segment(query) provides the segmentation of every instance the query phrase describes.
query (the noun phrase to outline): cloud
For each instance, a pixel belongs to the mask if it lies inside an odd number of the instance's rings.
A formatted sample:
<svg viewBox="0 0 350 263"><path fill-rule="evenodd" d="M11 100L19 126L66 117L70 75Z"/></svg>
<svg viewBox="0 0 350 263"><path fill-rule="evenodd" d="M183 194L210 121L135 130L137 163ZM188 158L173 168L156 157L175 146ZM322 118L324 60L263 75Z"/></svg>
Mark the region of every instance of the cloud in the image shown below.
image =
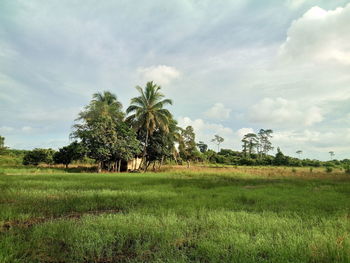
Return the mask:
<svg viewBox="0 0 350 263"><path fill-rule="evenodd" d="M314 106L308 107L308 106L296 101L289 101L283 98L265 98L253 106L248 114L250 121L260 123L273 125L286 126L286 127L303 125L304 126L312 126L313 124L321 122L324 118L321 111L320 107Z"/></svg>
<svg viewBox="0 0 350 263"><path fill-rule="evenodd" d="M249 133L254 133L254 129L252 128L243 128L239 129L236 133L237 134L239 138L243 138L244 136L245 135Z"/></svg>
<svg viewBox="0 0 350 263"><path fill-rule="evenodd" d="M335 151L338 156L343 156L348 154L348 148L347 146L350 142L350 128L338 129L340 128L328 131L321 131L312 129L298 130L278 131L274 133L274 137L272 139L272 143L276 146L281 146L282 151L290 155L295 156L295 152L298 150L303 150L303 152L307 157L316 158L323 160L328 160L329 156L328 151Z"/></svg>
<svg viewBox="0 0 350 263"><path fill-rule="evenodd" d="M196 119L192 120L191 118L187 117L179 117L178 120L178 125L183 128L188 126L192 126L195 132L196 136L196 141L203 141L210 146L211 139L213 139L215 134L219 135L224 138L225 141L223 142L222 147L234 147L234 140L237 139L232 129L228 127L226 127L221 124L207 122L202 119Z"/></svg>
<svg viewBox="0 0 350 263"><path fill-rule="evenodd" d="M10 133L15 129L12 127L7 126L3 126L1 127L0 128L0 133L2 134L6 134Z"/></svg>
<svg viewBox="0 0 350 263"><path fill-rule="evenodd" d="M171 81L176 79L180 77L181 73L175 68L170 66L163 65L160 65L156 66L146 67L140 68L139 67L138 72L141 78L144 82L151 81L153 81L158 84L162 85L166 85L170 83Z"/></svg>
<svg viewBox="0 0 350 263"><path fill-rule="evenodd" d="M209 110L205 112L205 116L211 119L220 120L228 119L230 116L231 109L227 108L221 103L215 103Z"/></svg>
<svg viewBox="0 0 350 263"><path fill-rule="evenodd" d="M287 33L287 40L281 47L280 54L282 58L290 61L297 60L298 62L302 61L310 63L317 63L322 62L326 63L331 62L339 63L345 65L350 65L350 36L349 32L350 16L350 4L349 4L343 8L341 7L327 11L317 6L311 8L300 18L293 22Z"/></svg>
<svg viewBox="0 0 350 263"><path fill-rule="evenodd" d="M287 3L288 7L290 7L292 9L296 9L302 6L307 0L288 0Z"/></svg>

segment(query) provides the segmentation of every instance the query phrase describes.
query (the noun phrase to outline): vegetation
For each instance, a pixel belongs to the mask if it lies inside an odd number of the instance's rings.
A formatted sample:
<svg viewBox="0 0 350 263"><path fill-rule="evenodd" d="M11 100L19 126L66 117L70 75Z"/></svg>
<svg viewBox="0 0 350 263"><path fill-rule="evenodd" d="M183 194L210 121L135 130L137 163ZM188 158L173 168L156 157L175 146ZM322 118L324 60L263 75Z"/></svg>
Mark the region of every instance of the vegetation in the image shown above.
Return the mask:
<svg viewBox="0 0 350 263"><path fill-rule="evenodd" d="M44 149L36 148L35 150L29 151L24 155L23 160L23 164L26 165L35 165L35 166L41 163L53 164L53 156L55 152L53 149Z"/></svg>
<svg viewBox="0 0 350 263"><path fill-rule="evenodd" d="M78 143L76 140L69 145L61 148L60 147L59 151L54 153L53 158L55 164L64 164L68 169L68 165L74 161L81 160L85 155L85 150L81 143Z"/></svg>
<svg viewBox="0 0 350 263"><path fill-rule="evenodd" d="M141 141L142 141L143 145L142 161L145 168L148 166L146 161L147 149L150 135L151 137L155 131L159 131L165 133L169 133L169 126L171 122L172 118L171 113L163 107L167 105L172 105L172 101L169 99L164 99L164 95L160 91L161 87L152 82L148 82L146 85L145 90L138 86L135 88L140 92L140 96L131 99L131 104L128 108L126 112L130 114L127 120L136 130Z"/></svg>
<svg viewBox="0 0 350 263"><path fill-rule="evenodd" d="M4 168L0 170L0 262L6 263L21 262L75 262L246 262L350 262L350 223L348 219L350 210L350 178L337 170L330 175L322 169L314 169L313 173L303 168L294 168L298 171L293 175L291 169L267 167L257 168L242 167L221 169L193 168L160 173L130 174L111 174L63 173L50 169L28 168L24 169Z"/></svg>

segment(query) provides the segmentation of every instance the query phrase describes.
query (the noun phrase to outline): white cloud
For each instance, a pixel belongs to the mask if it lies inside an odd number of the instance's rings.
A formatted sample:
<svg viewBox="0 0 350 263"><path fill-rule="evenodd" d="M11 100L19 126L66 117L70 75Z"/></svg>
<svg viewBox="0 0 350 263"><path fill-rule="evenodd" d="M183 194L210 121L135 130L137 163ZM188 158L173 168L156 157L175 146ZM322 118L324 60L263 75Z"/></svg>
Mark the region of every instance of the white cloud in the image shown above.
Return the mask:
<svg viewBox="0 0 350 263"><path fill-rule="evenodd" d="M0 127L0 133L6 134L10 133L15 129L12 127L7 126L4 126Z"/></svg>
<svg viewBox="0 0 350 263"><path fill-rule="evenodd" d="M156 83L161 85L165 85L169 84L172 80L179 78L181 74L176 68L169 66L163 65L159 65L157 66L146 67L140 68L139 67L138 72L143 82L152 81Z"/></svg>
<svg viewBox="0 0 350 263"><path fill-rule="evenodd" d="M221 103L215 103L209 110L205 112L205 116L211 119L219 120L228 119L230 116L231 109L227 108Z"/></svg>
<svg viewBox="0 0 350 263"><path fill-rule="evenodd" d="M31 126L23 126L21 129L21 131L30 133L31 132L34 130Z"/></svg>
<svg viewBox="0 0 350 263"><path fill-rule="evenodd" d="M272 138L272 142L277 148L277 146L281 147L282 151L290 155L295 156L295 152L298 150L303 150L303 153L307 156L312 156L312 158L316 158L324 160L328 160L329 156L328 151L335 151L339 155L348 156L348 148L347 146L350 142L350 129L339 129L328 131L322 131L307 129L297 131L296 130L282 131L278 131L274 133L274 137Z"/></svg>
<svg viewBox="0 0 350 263"><path fill-rule="evenodd" d="M196 136L196 141L203 141L209 145L209 147L213 146L216 150L216 146L210 144L212 138L213 139L215 134L217 134L224 138L224 141L222 145L222 148L228 147L233 149L237 145L236 141L237 137L231 128L223 126L223 125L215 123L206 122L202 119L197 119L193 120L188 117L179 117L178 120L178 125L183 128L187 126L192 126L195 132Z"/></svg>
<svg viewBox="0 0 350 263"><path fill-rule="evenodd" d="M236 133L239 138L243 138L243 136L249 133L254 133L254 129L252 128L243 128L239 129Z"/></svg>
<svg viewBox="0 0 350 263"><path fill-rule="evenodd" d="M311 8L300 18L293 22L287 33L287 39L280 49L281 57L290 61L293 60L303 61L307 63L334 62L346 65L350 65L350 35L349 31L350 17L350 4L342 8L327 11L317 6Z"/></svg>
<svg viewBox="0 0 350 263"><path fill-rule="evenodd" d="M310 126L323 120L323 115L320 108L316 106L308 106L303 103L295 101L289 101L283 98L265 98L253 106L248 114L249 119L254 122L255 122L273 125L276 124L280 126L299 126L301 125Z"/></svg>

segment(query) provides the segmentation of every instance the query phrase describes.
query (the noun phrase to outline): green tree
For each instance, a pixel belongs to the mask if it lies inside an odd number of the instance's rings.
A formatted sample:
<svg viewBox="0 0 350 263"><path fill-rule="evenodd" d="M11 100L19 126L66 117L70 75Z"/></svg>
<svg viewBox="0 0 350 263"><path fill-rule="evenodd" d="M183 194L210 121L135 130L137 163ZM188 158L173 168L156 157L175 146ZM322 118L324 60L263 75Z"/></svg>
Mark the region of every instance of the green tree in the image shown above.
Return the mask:
<svg viewBox="0 0 350 263"><path fill-rule="evenodd" d="M127 160L137 151L134 151L136 142L135 135L131 129L123 123L124 113L121 111L122 107L121 103L117 101L117 97L108 91L103 93L97 93L93 95L93 98L89 105L85 107L85 110L80 113L78 119L79 123L74 126L75 127L71 137L80 139L82 144L87 151L87 155L98 163L98 173L103 169L112 170L117 168L116 163L122 158Z"/></svg>
<svg viewBox="0 0 350 263"><path fill-rule="evenodd" d="M273 162L274 164L279 166L282 165L288 165L289 161L288 163L288 157L283 154L279 147L277 149L277 154L276 152L275 158Z"/></svg>
<svg viewBox="0 0 350 263"><path fill-rule="evenodd" d="M196 159L199 155L199 153L196 147L195 136L195 134L192 126L187 126L186 128L182 130L181 135L181 140L179 144L179 149L180 157L187 162L188 169L190 167L190 163L191 161Z"/></svg>
<svg viewBox="0 0 350 263"><path fill-rule="evenodd" d="M210 141L214 143L217 145L217 150L218 148L217 152L219 152L219 149L220 145L224 140L224 138L218 135L216 135L213 137L215 138Z"/></svg>
<svg viewBox="0 0 350 263"><path fill-rule="evenodd" d="M258 155L259 153L260 157L265 156L267 155L269 151L273 150L272 144L270 140L273 136L272 137L273 130L269 129L260 129L257 136L258 138L258 142L257 146L258 150Z"/></svg>
<svg viewBox="0 0 350 263"><path fill-rule="evenodd" d="M197 146L199 149L201 153L205 153L208 149L208 145L203 142L204 141L199 141L197 144Z"/></svg>
<svg viewBox="0 0 350 263"><path fill-rule="evenodd" d="M258 136L254 133L249 133L245 135L244 136L242 140L243 144L242 146L243 150L242 150L245 157L249 157L254 153L257 146L258 146L259 142Z"/></svg>
<svg viewBox="0 0 350 263"><path fill-rule="evenodd" d="M35 150L29 151L24 155L23 160L23 164L26 165L37 165L40 163L53 164L53 157L55 153L56 152L52 149L44 149L36 148Z"/></svg>
<svg viewBox="0 0 350 263"><path fill-rule="evenodd" d="M0 137L0 154L3 154L5 152L6 148L4 144L5 142L5 138L1 136Z"/></svg>
<svg viewBox="0 0 350 263"><path fill-rule="evenodd" d="M78 120L92 121L98 119L101 115L108 116L114 120L119 121L124 118L124 114L122 111L122 105L117 99L116 95L108 91L105 91L101 93L94 93L92 97L93 97L89 105L86 106L84 111L80 112Z"/></svg>
<svg viewBox="0 0 350 263"><path fill-rule="evenodd" d="M171 113L163 107L167 105L172 105L172 101L169 99L164 99L165 96L160 92L161 87L156 85L152 82L148 82L143 90L140 86L135 87L141 95L131 99L131 105L127 109L127 114L130 114L127 119L143 138L143 148L142 161L145 166L146 164L146 159L147 149L149 138L157 129L159 129L165 132L169 132L169 124L172 117Z"/></svg>
<svg viewBox="0 0 350 263"><path fill-rule="evenodd" d="M68 165L73 161L79 160L83 158L85 154L85 150L81 143L79 143L75 141L70 144L61 148L53 155L53 159L56 164L64 164L68 169Z"/></svg>
<svg viewBox="0 0 350 263"><path fill-rule="evenodd" d="M134 130L124 122L117 122L116 126L117 136L117 142L115 146L114 150L112 154L112 159L115 160L114 171L120 172L122 160L128 161L132 159L139 154L141 150L140 146L140 142L137 138L137 136Z"/></svg>
<svg viewBox="0 0 350 263"><path fill-rule="evenodd" d="M298 150L297 149L296 154L298 154L300 160L300 157L303 152L302 150Z"/></svg>

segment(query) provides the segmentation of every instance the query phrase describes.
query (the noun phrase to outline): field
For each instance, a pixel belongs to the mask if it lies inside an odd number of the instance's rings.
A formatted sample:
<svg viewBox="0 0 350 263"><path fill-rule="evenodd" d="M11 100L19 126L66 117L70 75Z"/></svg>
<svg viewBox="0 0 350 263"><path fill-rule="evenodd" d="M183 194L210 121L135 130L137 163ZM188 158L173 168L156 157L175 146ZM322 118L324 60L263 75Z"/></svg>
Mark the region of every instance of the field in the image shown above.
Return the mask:
<svg viewBox="0 0 350 263"><path fill-rule="evenodd" d="M326 172L322 169L301 168L294 170L287 168L232 167L228 168L217 168L169 169L159 173L100 174L88 173L70 173L63 170L44 168L0 168L0 263L28 262L232 262L350 262L350 176L341 171Z"/></svg>

